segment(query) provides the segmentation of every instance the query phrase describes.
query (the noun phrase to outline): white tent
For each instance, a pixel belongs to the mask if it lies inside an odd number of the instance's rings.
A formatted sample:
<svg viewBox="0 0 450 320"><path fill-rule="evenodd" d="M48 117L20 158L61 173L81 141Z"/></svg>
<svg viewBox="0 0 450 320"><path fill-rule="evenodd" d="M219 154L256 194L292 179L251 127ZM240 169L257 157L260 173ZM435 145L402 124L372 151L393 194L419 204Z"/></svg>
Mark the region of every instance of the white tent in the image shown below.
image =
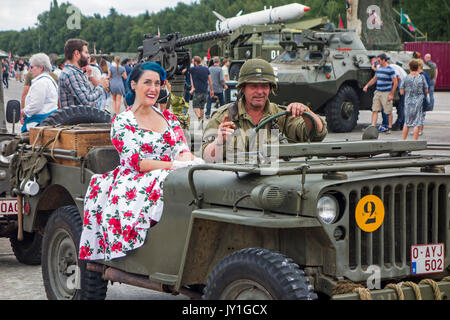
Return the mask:
<svg viewBox="0 0 450 320"><path fill-rule="evenodd" d="M0 50L0 58L10 57L9 56L9 54L2 50Z"/></svg>

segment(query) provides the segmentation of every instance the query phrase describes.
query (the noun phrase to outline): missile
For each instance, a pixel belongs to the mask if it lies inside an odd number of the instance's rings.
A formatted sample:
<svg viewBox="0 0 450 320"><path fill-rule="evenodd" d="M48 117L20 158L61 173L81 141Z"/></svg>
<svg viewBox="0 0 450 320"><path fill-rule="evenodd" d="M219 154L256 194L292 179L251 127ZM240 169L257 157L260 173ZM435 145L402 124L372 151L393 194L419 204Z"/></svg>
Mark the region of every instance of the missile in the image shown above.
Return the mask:
<svg viewBox="0 0 450 320"><path fill-rule="evenodd" d="M297 3L290 4L268 9L264 8L264 10L243 15L242 14L242 10L234 17L230 18L226 18L214 11L213 12L218 19L216 23L216 31L225 30L229 30L233 31L242 26L249 25L259 25L277 23L287 20L301 17L305 13L311 8Z"/></svg>

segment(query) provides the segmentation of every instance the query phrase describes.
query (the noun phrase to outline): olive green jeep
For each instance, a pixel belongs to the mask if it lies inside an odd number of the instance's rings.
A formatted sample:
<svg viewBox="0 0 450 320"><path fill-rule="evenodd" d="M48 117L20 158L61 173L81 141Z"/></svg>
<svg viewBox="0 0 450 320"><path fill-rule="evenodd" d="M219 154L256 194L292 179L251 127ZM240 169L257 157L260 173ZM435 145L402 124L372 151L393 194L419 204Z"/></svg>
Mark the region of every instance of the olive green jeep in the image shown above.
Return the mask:
<svg viewBox="0 0 450 320"><path fill-rule="evenodd" d="M112 170L119 163L117 151L111 146L93 146L85 157L78 157L66 150L36 147L34 152L42 151L47 158L70 160L78 165L66 165L53 161L47 163L50 181L33 196L18 190L29 212L23 216L23 231L42 233L42 268L44 284L48 299L105 299L108 281L118 282L193 298L216 299L447 299L450 293L449 273L450 217L449 195L450 179L444 168L450 164L450 157L421 155L421 151L427 149L426 141L369 140L355 141L266 145L258 154L246 155L252 162L205 164L178 169L169 174L164 183L164 210L160 222L149 230L144 246L129 252L124 257L107 261L99 260L88 262L78 259L79 245L83 222L83 201L92 175ZM30 145L22 142L24 153L32 152Z"/></svg>

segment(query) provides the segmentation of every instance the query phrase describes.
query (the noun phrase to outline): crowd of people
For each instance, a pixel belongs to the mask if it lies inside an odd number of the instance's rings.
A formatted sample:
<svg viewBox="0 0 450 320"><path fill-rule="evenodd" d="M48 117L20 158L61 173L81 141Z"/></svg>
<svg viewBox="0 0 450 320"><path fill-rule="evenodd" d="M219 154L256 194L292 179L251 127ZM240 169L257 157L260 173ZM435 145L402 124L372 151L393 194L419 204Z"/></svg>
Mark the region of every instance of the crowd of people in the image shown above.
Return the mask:
<svg viewBox="0 0 450 320"><path fill-rule="evenodd" d="M413 139L417 140L419 136L423 134L426 112L433 110L434 104L434 89L438 73L437 65L431 59L431 54L427 53L424 57L424 60L417 58L412 59L409 63L409 74L404 71L402 67L394 63L390 63L390 58L383 53L372 59L372 68L375 73L373 78L364 86L363 91L367 92L368 88L375 84L376 88L373 99L372 108L372 118L371 125L376 126L378 119L378 114L381 110L382 116L382 123L377 130L390 134L392 130L398 130L402 131L402 139L406 140L410 129L413 128ZM399 101L396 107L397 115L397 120L393 124L393 108L394 96L397 91L399 97ZM431 77L423 70L425 63L430 69L430 73Z"/></svg>
<svg viewBox="0 0 450 320"><path fill-rule="evenodd" d="M211 64L208 68L207 64L198 56L195 56L192 60L191 68L186 74L186 89L184 97L188 103L192 98L192 104L194 112L197 117L199 124L199 129L203 129L204 119L205 118L210 120L212 103L216 103L216 108L225 104L224 92L228 87L225 82L229 80L228 68L230 63L228 59L224 59L221 67L221 62L219 57L214 57L210 60Z"/></svg>
<svg viewBox="0 0 450 320"><path fill-rule="evenodd" d="M4 88L9 88L9 78L14 78L19 82L23 82L23 87L21 99L21 116L22 132L27 132L32 127L37 125L50 114L59 108L77 105L87 105L102 109L111 109L114 114L119 114L122 101L126 108L125 93L125 88L127 76L137 62L128 58L122 60L118 56L111 62L102 57L98 63L96 57L89 54L87 42L80 39L71 39L66 42L64 50L64 56L56 57L52 59L46 53L39 53L32 56L28 60L22 59L13 62L11 67L7 59L2 59L2 79ZM50 78L54 82L48 82Z"/></svg>
<svg viewBox="0 0 450 320"><path fill-rule="evenodd" d="M15 78L15 80L19 82L23 82L25 77L28 73L30 68L30 62L26 60L22 59L13 60L10 66L10 62L3 58L1 62L2 74L2 79L4 87L8 88L9 84L8 81L10 77Z"/></svg>

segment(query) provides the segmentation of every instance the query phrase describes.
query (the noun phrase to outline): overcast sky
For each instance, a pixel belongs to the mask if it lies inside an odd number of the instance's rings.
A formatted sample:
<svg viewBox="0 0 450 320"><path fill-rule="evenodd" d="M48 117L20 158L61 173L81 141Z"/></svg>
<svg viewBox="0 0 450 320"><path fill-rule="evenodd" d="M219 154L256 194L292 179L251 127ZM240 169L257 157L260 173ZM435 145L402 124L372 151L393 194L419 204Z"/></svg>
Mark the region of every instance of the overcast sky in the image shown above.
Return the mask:
<svg viewBox="0 0 450 320"><path fill-rule="evenodd" d="M86 16L91 16L95 13L99 13L102 16L106 16L109 12L110 8L114 7L119 14L136 16L148 10L150 13L159 11L167 7L175 7L179 1L189 4L197 1L193 0L59 0L57 4L68 2L79 8L82 14ZM33 27L37 22L37 16L41 13L50 9L51 0L0 0L0 30L15 30L19 31L23 28Z"/></svg>

